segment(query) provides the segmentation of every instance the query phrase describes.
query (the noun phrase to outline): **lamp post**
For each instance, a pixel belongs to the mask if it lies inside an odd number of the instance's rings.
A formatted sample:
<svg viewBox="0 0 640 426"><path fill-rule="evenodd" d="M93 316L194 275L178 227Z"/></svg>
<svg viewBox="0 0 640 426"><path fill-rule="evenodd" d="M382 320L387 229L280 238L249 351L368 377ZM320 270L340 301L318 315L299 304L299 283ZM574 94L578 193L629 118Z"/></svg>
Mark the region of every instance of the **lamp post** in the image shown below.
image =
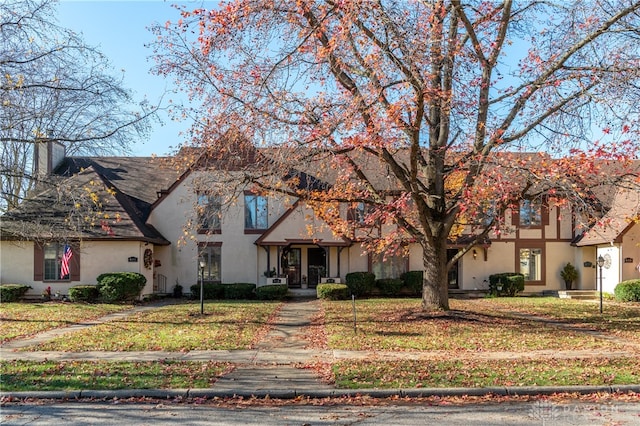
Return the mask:
<svg viewBox="0 0 640 426"><path fill-rule="evenodd" d="M203 315L204 313L204 292L203 288L204 284L204 271L206 264L203 257L200 257L199 260L200 282L200 314Z"/></svg>
<svg viewBox="0 0 640 426"><path fill-rule="evenodd" d="M603 268L605 261L604 257L601 254L597 259L597 264L599 268L600 293L600 312L602 315L603 311L603 278L602 274Z"/></svg>

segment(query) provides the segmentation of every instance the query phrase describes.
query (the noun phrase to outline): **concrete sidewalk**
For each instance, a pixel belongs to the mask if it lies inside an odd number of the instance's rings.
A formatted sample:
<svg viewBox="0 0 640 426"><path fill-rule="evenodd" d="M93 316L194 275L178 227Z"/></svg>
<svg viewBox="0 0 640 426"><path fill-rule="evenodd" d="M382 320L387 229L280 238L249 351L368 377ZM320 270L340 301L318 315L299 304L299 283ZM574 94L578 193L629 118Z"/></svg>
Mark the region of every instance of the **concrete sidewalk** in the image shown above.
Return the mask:
<svg viewBox="0 0 640 426"><path fill-rule="evenodd" d="M640 392L640 385L611 387L607 386L528 387L400 389L386 390L373 389L341 390L321 381L312 370L303 366L315 363L349 359L381 361L442 359L446 351L412 352L323 350L308 349L303 333L318 310L320 301L313 299L297 299L284 304L272 329L256 347L250 350L192 351L184 353L159 351L147 352L26 352L19 349L46 341L59 335L129 315L142 310L156 308L152 306L139 307L75 326L44 332L32 338L9 342L0 348L0 360L65 361L77 360L142 361L169 360L194 361L216 361L233 363L236 368L219 379L210 389L172 390L137 390L99 391L89 390L69 392L1 392L0 397L29 398L61 398L114 397L122 398L143 396L156 397L221 397L242 396L293 398L303 395L315 397L349 396L360 394L375 396L479 395L494 394L500 395L549 394L560 392L585 393L627 391ZM569 351L540 350L525 353L517 352L461 352L456 355L459 359L496 360L524 358L533 359L607 357L611 358L635 356L636 352L626 351L604 352L593 350Z"/></svg>

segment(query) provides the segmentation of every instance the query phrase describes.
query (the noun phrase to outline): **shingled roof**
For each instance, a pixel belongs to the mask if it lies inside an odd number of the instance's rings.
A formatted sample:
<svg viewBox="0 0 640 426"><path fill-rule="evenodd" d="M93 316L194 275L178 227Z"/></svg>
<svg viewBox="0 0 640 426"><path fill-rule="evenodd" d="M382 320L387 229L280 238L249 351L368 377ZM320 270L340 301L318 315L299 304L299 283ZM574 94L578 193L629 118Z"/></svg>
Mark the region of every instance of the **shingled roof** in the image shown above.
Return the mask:
<svg viewBox="0 0 640 426"><path fill-rule="evenodd" d="M176 172L162 159L147 157L66 157L49 180L39 186L32 197L21 204L18 208L5 213L2 217L2 239L21 239L26 236L30 239L80 239L97 240L108 239L135 240L161 244L170 244L156 229L146 223L153 203L158 198L158 193L169 186L176 178Z"/></svg>
<svg viewBox="0 0 640 426"><path fill-rule="evenodd" d="M615 243L619 243L624 234L635 224L634 220L640 213L640 192L626 188L621 188L615 192L611 207L601 220L599 221L573 242L577 247Z"/></svg>

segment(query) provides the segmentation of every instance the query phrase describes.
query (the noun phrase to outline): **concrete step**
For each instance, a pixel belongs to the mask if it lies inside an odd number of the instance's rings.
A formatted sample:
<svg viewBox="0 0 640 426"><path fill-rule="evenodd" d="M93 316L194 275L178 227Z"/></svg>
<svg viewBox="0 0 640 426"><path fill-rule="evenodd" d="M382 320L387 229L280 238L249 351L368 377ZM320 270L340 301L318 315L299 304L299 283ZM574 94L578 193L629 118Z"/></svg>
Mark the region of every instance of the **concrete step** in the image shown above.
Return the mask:
<svg viewBox="0 0 640 426"><path fill-rule="evenodd" d="M450 289L449 289L448 292L450 298L459 299L466 299L483 298L487 296L489 292L488 290L479 289L475 290Z"/></svg>
<svg viewBox="0 0 640 426"><path fill-rule="evenodd" d="M594 290L559 290L555 292L558 295L555 297L564 298L578 300L594 300L599 297L599 293Z"/></svg>

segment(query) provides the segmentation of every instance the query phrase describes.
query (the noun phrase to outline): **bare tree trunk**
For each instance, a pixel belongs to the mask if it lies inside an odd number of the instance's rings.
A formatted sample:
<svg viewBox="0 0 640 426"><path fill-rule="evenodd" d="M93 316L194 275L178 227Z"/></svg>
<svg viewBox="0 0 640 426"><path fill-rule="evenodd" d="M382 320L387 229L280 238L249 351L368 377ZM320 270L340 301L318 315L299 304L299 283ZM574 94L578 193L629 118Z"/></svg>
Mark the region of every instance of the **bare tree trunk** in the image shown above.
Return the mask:
<svg viewBox="0 0 640 426"><path fill-rule="evenodd" d="M447 249L447 243L446 238L439 237L434 239L434 245L427 242L423 243L423 264L424 270L423 275L422 308L425 311L436 311L449 310L448 296Z"/></svg>

